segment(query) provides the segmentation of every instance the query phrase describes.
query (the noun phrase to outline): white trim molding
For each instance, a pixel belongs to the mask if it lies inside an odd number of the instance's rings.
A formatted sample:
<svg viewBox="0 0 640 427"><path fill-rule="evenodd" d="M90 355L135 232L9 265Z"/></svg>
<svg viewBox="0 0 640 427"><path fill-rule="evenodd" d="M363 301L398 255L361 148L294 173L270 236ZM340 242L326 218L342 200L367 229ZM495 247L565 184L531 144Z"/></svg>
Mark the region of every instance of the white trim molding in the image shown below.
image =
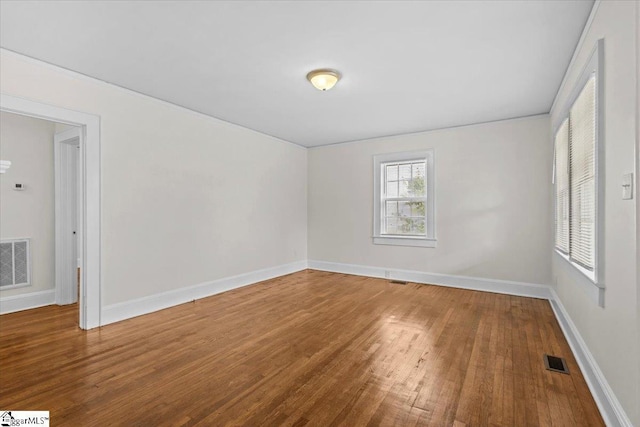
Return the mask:
<svg viewBox="0 0 640 427"><path fill-rule="evenodd" d="M550 286L544 285L511 281L442 274L396 269L338 263L322 261L309 260L308 264L310 269L379 278L407 281L417 283L451 287L528 297L547 299L551 299Z"/></svg>
<svg viewBox="0 0 640 427"><path fill-rule="evenodd" d="M440 274L396 269L321 261L308 260L308 269L378 278L382 278L481 291L545 299L549 300L552 309L578 363L594 399L607 426L614 427L633 427L631 422L569 315L556 292L551 286L547 285L481 278Z"/></svg>
<svg viewBox="0 0 640 427"><path fill-rule="evenodd" d="M596 361L554 289L550 288L551 294L550 303L555 315L580 368L603 418L607 426L634 427L614 393Z"/></svg>
<svg viewBox="0 0 640 427"><path fill-rule="evenodd" d="M574 49L572 57L566 69L562 80L559 88L553 101L550 111L554 111L554 110L559 99L560 95L563 91L567 81L569 72L572 68L588 34L601 2L601 0L595 0L586 23L582 31L579 41Z"/></svg>
<svg viewBox="0 0 640 427"><path fill-rule="evenodd" d="M12 296L9 296L0 298L0 315L11 313L54 304L55 302L55 292L54 288L49 290L34 292Z"/></svg>
<svg viewBox="0 0 640 427"><path fill-rule="evenodd" d="M132 300L114 304L104 307L102 313L102 325L105 325L150 313L231 290L307 269L307 260L302 260L291 263L254 271L174 290L164 292Z"/></svg>

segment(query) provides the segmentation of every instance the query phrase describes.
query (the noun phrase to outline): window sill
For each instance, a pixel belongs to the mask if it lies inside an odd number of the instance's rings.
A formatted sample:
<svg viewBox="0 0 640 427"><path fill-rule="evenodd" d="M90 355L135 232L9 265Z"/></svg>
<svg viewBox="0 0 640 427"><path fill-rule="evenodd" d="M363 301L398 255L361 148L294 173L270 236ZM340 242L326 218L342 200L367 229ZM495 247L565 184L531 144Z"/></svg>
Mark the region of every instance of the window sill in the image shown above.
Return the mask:
<svg viewBox="0 0 640 427"><path fill-rule="evenodd" d="M404 246L415 247L420 247L435 248L438 240L430 238L416 237L384 236L373 236L373 244L386 245Z"/></svg>
<svg viewBox="0 0 640 427"><path fill-rule="evenodd" d="M22 284L17 284L7 285L0 287L0 290L3 291L7 290L20 288L32 286L31 285L30 283L20 283Z"/></svg>
<svg viewBox="0 0 640 427"><path fill-rule="evenodd" d="M557 249L555 249L556 254L584 276L595 286L599 288L605 288L601 285L597 282L595 271L591 271L572 261L569 256L565 254Z"/></svg>

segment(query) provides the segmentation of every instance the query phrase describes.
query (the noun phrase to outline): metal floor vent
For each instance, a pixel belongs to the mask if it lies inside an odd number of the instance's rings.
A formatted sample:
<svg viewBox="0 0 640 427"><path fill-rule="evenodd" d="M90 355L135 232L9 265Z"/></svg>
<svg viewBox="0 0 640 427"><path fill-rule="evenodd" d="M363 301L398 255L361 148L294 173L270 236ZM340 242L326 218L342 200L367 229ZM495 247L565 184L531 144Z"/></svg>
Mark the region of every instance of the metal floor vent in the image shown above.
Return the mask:
<svg viewBox="0 0 640 427"><path fill-rule="evenodd" d="M390 283L394 284L405 285L408 283L406 281L396 280L390 280Z"/></svg>
<svg viewBox="0 0 640 427"><path fill-rule="evenodd" d="M569 370L565 360L566 359L555 356L544 354L543 357L546 369L551 371L558 372L566 374L569 374Z"/></svg>

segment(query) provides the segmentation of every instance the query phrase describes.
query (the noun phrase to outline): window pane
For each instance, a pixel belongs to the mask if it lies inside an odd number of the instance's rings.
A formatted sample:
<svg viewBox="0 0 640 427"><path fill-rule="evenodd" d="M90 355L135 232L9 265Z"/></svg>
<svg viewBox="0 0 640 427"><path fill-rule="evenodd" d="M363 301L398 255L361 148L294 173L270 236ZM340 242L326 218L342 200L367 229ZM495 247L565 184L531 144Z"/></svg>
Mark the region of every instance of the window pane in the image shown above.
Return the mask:
<svg viewBox="0 0 640 427"><path fill-rule="evenodd" d="M398 180L398 166L396 165L390 165L386 166L386 177L387 181L393 181Z"/></svg>
<svg viewBox="0 0 640 427"><path fill-rule="evenodd" d="M424 178L425 174L425 165L424 161L419 163L414 163L412 166L412 177L413 179L418 178Z"/></svg>
<svg viewBox="0 0 640 427"><path fill-rule="evenodd" d="M386 233L389 234L398 234L398 229L397 231L398 225L398 220L395 218L386 218Z"/></svg>
<svg viewBox="0 0 640 427"><path fill-rule="evenodd" d="M426 192L425 191L425 181L424 177L414 177L409 184L409 195L413 197L424 197Z"/></svg>
<svg viewBox="0 0 640 427"><path fill-rule="evenodd" d="M408 180L401 180L403 181L399 181L399 197L409 197L410 195L410 181Z"/></svg>
<svg viewBox="0 0 640 427"><path fill-rule="evenodd" d="M423 219L413 218L412 223L411 230L412 234L421 235L425 234L426 231L425 226L425 220Z"/></svg>
<svg viewBox="0 0 640 427"><path fill-rule="evenodd" d="M400 217L398 226L399 232L399 234L412 235L416 234L414 230L415 228L416 219L412 218L401 218Z"/></svg>
<svg viewBox="0 0 640 427"><path fill-rule="evenodd" d="M398 202L398 215L404 217L410 217L411 215L411 206L410 202L409 202L402 201Z"/></svg>
<svg viewBox="0 0 640 427"><path fill-rule="evenodd" d="M386 187L386 197L390 198L394 197L398 197L398 184L397 180L392 182L387 182Z"/></svg>
<svg viewBox="0 0 640 427"><path fill-rule="evenodd" d="M392 217L394 217L398 215L398 202L391 202L387 201L386 204L386 209L385 216Z"/></svg>
<svg viewBox="0 0 640 427"><path fill-rule="evenodd" d="M420 216L424 217L425 215L425 203L423 202L411 202L411 216L416 217L416 216Z"/></svg>
<svg viewBox="0 0 640 427"><path fill-rule="evenodd" d="M404 180L409 180L411 179L412 169L411 164L405 164L400 164L399 167L399 179Z"/></svg>
<svg viewBox="0 0 640 427"><path fill-rule="evenodd" d="M411 226L412 222L411 218L399 218L398 227L398 234L411 234Z"/></svg>

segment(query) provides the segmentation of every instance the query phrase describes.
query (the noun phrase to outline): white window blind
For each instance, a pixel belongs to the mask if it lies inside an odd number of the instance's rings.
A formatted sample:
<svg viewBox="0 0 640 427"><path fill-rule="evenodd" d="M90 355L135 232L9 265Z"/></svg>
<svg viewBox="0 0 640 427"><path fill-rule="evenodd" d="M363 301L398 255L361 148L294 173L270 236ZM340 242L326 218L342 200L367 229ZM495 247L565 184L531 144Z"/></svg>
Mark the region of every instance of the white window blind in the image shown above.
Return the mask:
<svg viewBox="0 0 640 427"><path fill-rule="evenodd" d="M569 112L569 134L570 194L570 234L569 253L571 259L589 270L593 270L595 258L595 155L596 133L596 80L594 74L588 80Z"/></svg>
<svg viewBox="0 0 640 427"><path fill-rule="evenodd" d="M600 179L604 174L604 163L600 156L604 151L604 140L600 125L604 122L601 103L604 98L604 86L601 82L604 65L604 39L599 39L581 74L577 79L563 107L553 109L555 136L554 164L555 226L555 249L560 258L566 260L572 267L585 276L599 288L598 297L598 304L602 306L604 285L602 270L602 252L604 248L602 237L604 232L604 186Z"/></svg>
<svg viewBox="0 0 640 427"><path fill-rule="evenodd" d="M555 158L556 162L555 169L556 212L555 217L555 244L558 249L567 254L569 253L569 207L570 205L569 194L569 122L568 119L563 122L558 131L555 138Z"/></svg>

